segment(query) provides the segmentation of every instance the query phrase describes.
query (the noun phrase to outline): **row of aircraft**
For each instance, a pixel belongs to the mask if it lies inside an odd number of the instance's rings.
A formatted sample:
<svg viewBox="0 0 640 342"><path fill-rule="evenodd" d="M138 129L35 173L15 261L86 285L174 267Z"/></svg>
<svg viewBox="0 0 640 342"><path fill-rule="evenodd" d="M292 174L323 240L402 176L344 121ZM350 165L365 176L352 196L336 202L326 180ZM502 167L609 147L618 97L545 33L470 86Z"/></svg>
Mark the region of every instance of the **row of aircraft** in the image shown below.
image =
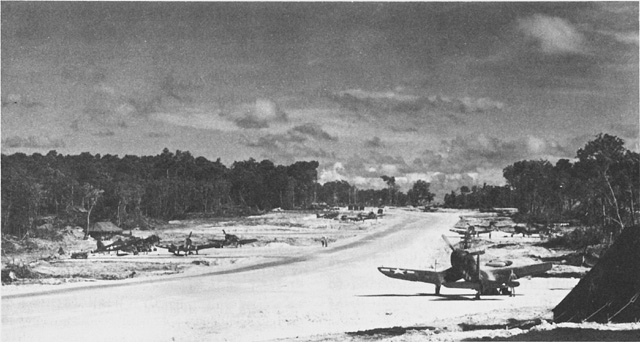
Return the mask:
<svg viewBox="0 0 640 342"><path fill-rule="evenodd" d="M456 227L449 230L463 236L473 236L477 237L481 234L489 234L489 237L491 237L491 232L499 230L495 225L495 221L490 221L489 226L473 225L467 224L466 228L462 228ZM522 234L522 236L530 236L534 234L548 234L552 231L548 226L544 225L540 225L532 223L525 226L515 225L511 234L512 237L518 234Z"/></svg>
<svg viewBox="0 0 640 342"><path fill-rule="evenodd" d="M141 252L149 252L157 248L164 249L177 256L184 256L194 254L198 254L198 251L211 248L238 247L243 245L252 243L257 241L257 239L241 239L235 235L226 233L223 229L224 239L209 239L207 243L198 245L191 240L192 232L186 237L183 243L177 245L172 243L167 245L159 244L160 239L156 234L146 238L130 237L124 240L120 238L114 242L108 245L104 245L103 241L98 240L96 249L92 253L115 252L120 256L120 252L138 254Z"/></svg>

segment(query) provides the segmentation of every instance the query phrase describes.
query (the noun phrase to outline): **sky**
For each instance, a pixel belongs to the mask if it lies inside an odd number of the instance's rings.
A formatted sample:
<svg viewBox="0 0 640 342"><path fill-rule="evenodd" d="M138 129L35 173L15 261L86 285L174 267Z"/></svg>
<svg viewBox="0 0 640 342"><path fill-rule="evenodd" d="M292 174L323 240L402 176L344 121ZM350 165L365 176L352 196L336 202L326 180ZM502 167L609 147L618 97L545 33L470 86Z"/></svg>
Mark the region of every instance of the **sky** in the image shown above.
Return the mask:
<svg viewBox="0 0 640 342"><path fill-rule="evenodd" d="M639 151L638 2L451 2L259 2L1 2L1 39L2 153L46 153L51 150L64 154L158 155L164 149L186 151L231 166L235 160L268 159L281 166L309 159L319 161L319 182L345 180L361 188L385 188L381 175L393 177L404 192L417 180L427 180L438 197L464 185L505 185L501 170L517 161L574 159L577 151L600 132L615 135L626 141L628 150Z"/></svg>

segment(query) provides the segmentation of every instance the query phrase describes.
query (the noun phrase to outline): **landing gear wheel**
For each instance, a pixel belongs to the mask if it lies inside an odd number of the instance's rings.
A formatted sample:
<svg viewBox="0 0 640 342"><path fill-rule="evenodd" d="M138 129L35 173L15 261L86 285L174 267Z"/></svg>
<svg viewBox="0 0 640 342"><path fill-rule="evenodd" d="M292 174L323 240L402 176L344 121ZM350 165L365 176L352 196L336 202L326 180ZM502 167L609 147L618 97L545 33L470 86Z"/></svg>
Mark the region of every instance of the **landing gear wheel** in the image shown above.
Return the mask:
<svg viewBox="0 0 640 342"><path fill-rule="evenodd" d="M480 286L477 290L475 297L476 300L480 300L480 296L482 292L483 294L483 288L481 284Z"/></svg>
<svg viewBox="0 0 640 342"><path fill-rule="evenodd" d="M439 295L440 293L441 285L436 285L435 292L436 295Z"/></svg>

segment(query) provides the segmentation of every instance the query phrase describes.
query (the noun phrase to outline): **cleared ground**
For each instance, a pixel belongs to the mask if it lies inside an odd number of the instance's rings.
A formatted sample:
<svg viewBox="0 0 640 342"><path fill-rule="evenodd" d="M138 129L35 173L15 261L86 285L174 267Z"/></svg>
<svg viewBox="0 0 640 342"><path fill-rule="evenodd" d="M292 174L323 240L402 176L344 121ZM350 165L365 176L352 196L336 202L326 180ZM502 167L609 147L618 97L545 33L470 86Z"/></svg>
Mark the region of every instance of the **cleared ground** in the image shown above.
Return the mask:
<svg viewBox="0 0 640 342"><path fill-rule="evenodd" d="M537 318L549 318L549 312L579 280L571 278L535 278L521 281L516 297L486 296L480 301L472 300L473 292L466 290L442 289L442 296L433 295L434 285L399 281L385 277L375 268L385 266L441 270L449 266L449 253L440 235L456 236L448 230L459 220L460 212L428 213L391 210L382 219L347 226L308 216L297 218L318 223L303 225L289 224L266 230L258 225L226 226L226 230L247 238L258 237L261 243L236 249L212 249L199 256L173 257L168 254L117 257L113 255L95 256L76 262L108 264L110 260L120 265L126 262L164 264L175 274L160 276L148 274L118 281L77 282L53 285L2 286L2 341L115 341L250 341L282 339L287 340L356 340L389 339L388 331L402 331L402 339L439 339L447 335L433 333L434 329L449 329L472 335L450 338L458 339L484 335L471 331L462 332L466 322L472 331L481 328L485 321L490 331L511 319L515 326ZM217 223L206 227L178 223L174 232L161 232L177 238L193 230L195 236L219 229L222 225ZM331 241L328 248L323 248L316 239L328 235ZM506 248L516 263L527 261L515 257L520 254ZM492 239L516 239L505 234ZM209 266L192 264L196 261L208 261ZM276 241L285 237L295 240Z"/></svg>

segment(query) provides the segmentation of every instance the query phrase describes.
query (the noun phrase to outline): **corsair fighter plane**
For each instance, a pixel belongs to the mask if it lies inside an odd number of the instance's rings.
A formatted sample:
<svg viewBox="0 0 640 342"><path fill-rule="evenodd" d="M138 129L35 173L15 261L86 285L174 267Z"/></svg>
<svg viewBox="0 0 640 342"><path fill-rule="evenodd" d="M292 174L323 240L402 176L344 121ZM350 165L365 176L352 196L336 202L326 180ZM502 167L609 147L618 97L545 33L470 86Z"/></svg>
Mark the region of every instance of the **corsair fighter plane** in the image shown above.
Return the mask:
<svg viewBox="0 0 640 342"><path fill-rule="evenodd" d="M545 263L516 267L510 267L491 269L480 269L480 256L485 251L474 251L455 248L443 234L444 239L452 250L451 257L451 267L443 271L432 271L407 269L392 267L379 267L378 270L386 276L397 279L430 283L436 286L435 293L440 294L441 286L452 288L464 288L476 290L476 299L480 299L480 295L499 294L510 295L515 287L520 285L516 279L534 274L543 273L551 269L552 263Z"/></svg>
<svg viewBox="0 0 640 342"><path fill-rule="evenodd" d="M473 225L467 224L466 228L453 228L449 231L454 232L463 236L474 236L478 237L480 234L484 234L488 233L491 238L491 233L497 229L494 221L491 221L488 226Z"/></svg>

